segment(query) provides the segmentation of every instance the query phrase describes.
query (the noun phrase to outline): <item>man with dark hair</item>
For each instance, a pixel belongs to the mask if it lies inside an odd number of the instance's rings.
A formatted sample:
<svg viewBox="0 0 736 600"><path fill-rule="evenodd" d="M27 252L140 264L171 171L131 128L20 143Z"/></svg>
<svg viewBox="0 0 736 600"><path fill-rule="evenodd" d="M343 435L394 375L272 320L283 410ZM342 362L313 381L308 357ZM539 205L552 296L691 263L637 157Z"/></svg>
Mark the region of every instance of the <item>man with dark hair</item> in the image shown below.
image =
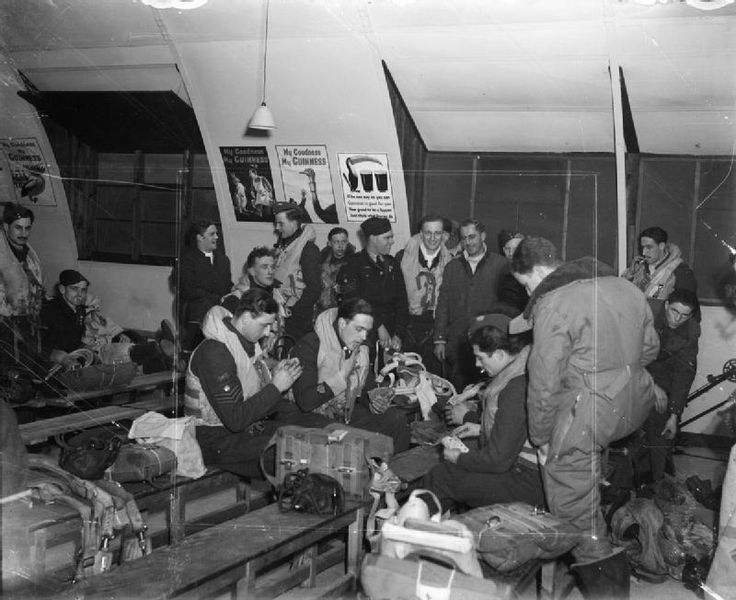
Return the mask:
<svg viewBox="0 0 736 600"><path fill-rule="evenodd" d="M614 553L600 507L601 452L612 442L628 435L641 426L649 413L657 395L663 395L644 367L657 357L659 344L650 309L644 296L631 283L615 276L610 267L588 256L565 263L558 259L555 245L543 238L527 236L521 241L512 258L510 270L531 296L525 312L510 323L509 330L511 334L533 327L534 342L528 361L528 413L530 441L540 448L547 501L552 514L568 521L579 530L579 540L572 551L577 563L574 567L583 596L587 598L627 598L629 593L629 568L625 553Z"/></svg>
<svg viewBox="0 0 736 600"><path fill-rule="evenodd" d="M654 380L666 393L668 397L658 399L644 424L645 438L644 449L653 483L664 478L667 460L671 456L680 418L696 373L697 365L698 343L701 330L697 320L692 317L698 313L699 304L697 297L692 291L684 289L675 289L666 301L651 301L655 328L660 338L660 349L657 358L646 367Z"/></svg>
<svg viewBox="0 0 736 600"><path fill-rule="evenodd" d="M201 323L208 310L219 302L232 288L231 269L230 261L223 249L217 224L207 218L192 222L185 235L185 247L178 264L178 310L182 333L182 343L186 350L191 350L202 340Z"/></svg>
<svg viewBox="0 0 736 600"><path fill-rule="evenodd" d="M39 350L39 317L45 293L40 259L28 242L35 218L32 210L17 203L8 203L4 206L2 231L0 235L0 276L4 282L7 301L11 309L10 320L17 335L22 338L31 352ZM10 348L17 348L17 342L3 332L2 339L7 339Z"/></svg>
<svg viewBox="0 0 736 600"><path fill-rule="evenodd" d="M218 305L210 309L204 318L202 329L205 338L192 353L186 376L185 403L185 414L195 418L197 440L201 448L205 464L214 465L246 477L260 477L258 461L261 454L278 424L264 419L275 411L282 400L282 394L290 388L302 372L297 360L291 359L280 361L270 376L258 341L268 335L278 314L278 305L268 293L261 289L251 289L243 294L231 312Z"/></svg>
<svg viewBox="0 0 736 600"><path fill-rule="evenodd" d="M335 421L387 435L394 439L394 451L399 452L408 449L410 436L405 416L395 408L389 408L388 398L378 396L370 399L367 392L376 386L369 358L369 350L365 343L374 324L373 310L369 302L359 298L345 300L339 307L326 310L317 317L314 330L299 340L292 351L292 356L298 359L304 370L292 389L297 410L282 410L276 415L276 420L307 426L320 427Z"/></svg>
<svg viewBox="0 0 736 600"><path fill-rule="evenodd" d="M527 380L525 369L532 337L529 331L514 336L506 333L511 317L502 313L493 313L476 318L470 326L469 339L477 365L489 378L480 391L482 417L477 423L465 419L452 435L468 439L469 452L463 453L453 448L445 448L443 452L445 461L431 470L425 477L422 486L436 493L444 510L455 504L477 507L497 503L519 501L541 507L545 506L543 487L536 451L527 440L526 394Z"/></svg>
<svg viewBox="0 0 736 600"><path fill-rule="evenodd" d="M380 345L385 350L401 350L405 335L408 316L407 297L401 270L397 261L389 253L394 240L391 224L385 217L371 217L360 224L365 241L365 249L348 258L347 264L340 270L337 281L343 295L343 300L354 298L362 298L368 301L373 308L373 329L368 339L372 358L375 354L376 335Z"/></svg>
<svg viewBox="0 0 736 600"><path fill-rule="evenodd" d="M679 247L668 241L668 233L660 227L650 227L640 233L638 239L640 255L635 257L632 263L622 275L626 279L633 282L648 298L666 300L674 289L687 289L697 294L697 282L692 271L683 259Z"/></svg>
<svg viewBox="0 0 736 600"><path fill-rule="evenodd" d="M471 321L476 315L488 313L498 302L498 287L504 273L508 273L507 260L487 249L485 227L480 222L469 220L459 225L463 252L446 265L435 314L434 333L434 354L440 362L447 360L452 370L451 379L458 390L477 377L472 370L473 361L466 334Z"/></svg>
<svg viewBox="0 0 736 600"><path fill-rule="evenodd" d="M419 224L419 232L411 238L404 249L397 254L396 259L400 264L407 295L409 315L403 349L420 354L425 365L429 371L440 374L441 366L434 355L433 335L435 312L445 267L452 258L445 246L444 219L438 215L424 215Z"/></svg>
<svg viewBox="0 0 736 600"><path fill-rule="evenodd" d="M296 340L310 331L313 321L314 307L320 295L321 285L320 253L315 243L316 235L314 227L310 224L305 224L306 213L300 208L289 203L276 204L274 215L274 224L276 233L279 239L275 245L275 278L282 283L280 290L290 315L285 320L285 332Z"/></svg>
<svg viewBox="0 0 736 600"><path fill-rule="evenodd" d="M140 336L112 323L101 314L98 300L88 301L89 280L76 270L68 269L59 273L58 294L42 308L40 318L43 326L42 345L45 358L66 368L76 365L76 359L69 354L83 347L94 351L103 363L132 362L141 365L144 374L171 369L176 351L174 339L166 339L160 331L158 341L144 341ZM163 321L167 330L170 336L173 329L167 321Z"/></svg>
<svg viewBox="0 0 736 600"><path fill-rule="evenodd" d="M231 292L221 300L221 305L232 313L242 296L250 289L261 289L272 295L279 307L278 316L276 321L267 340L260 342L266 351L271 351L277 342L278 338L284 333L284 326L288 311L285 306L286 301L280 290L281 284L275 277L275 255L273 250L262 245L253 249L249 254L243 267L241 276Z"/></svg>
<svg viewBox="0 0 736 600"><path fill-rule="evenodd" d="M349 241L347 230L341 227L335 227L328 233L328 242L321 252L321 267L322 291L317 306L318 313L329 308L336 306L341 295L337 281L337 277L340 270L347 262L347 258L355 253L355 248Z"/></svg>

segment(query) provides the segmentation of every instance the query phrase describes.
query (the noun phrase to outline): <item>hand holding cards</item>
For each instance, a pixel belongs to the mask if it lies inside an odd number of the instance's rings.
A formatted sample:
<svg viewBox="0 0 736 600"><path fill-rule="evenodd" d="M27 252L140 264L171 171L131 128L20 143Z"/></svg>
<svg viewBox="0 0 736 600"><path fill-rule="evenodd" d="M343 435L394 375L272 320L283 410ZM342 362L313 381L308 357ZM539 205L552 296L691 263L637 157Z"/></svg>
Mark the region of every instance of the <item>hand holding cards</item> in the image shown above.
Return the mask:
<svg viewBox="0 0 736 600"><path fill-rule="evenodd" d="M453 436L445 436L440 440L445 449L456 449L463 453L469 452L469 448L458 438Z"/></svg>

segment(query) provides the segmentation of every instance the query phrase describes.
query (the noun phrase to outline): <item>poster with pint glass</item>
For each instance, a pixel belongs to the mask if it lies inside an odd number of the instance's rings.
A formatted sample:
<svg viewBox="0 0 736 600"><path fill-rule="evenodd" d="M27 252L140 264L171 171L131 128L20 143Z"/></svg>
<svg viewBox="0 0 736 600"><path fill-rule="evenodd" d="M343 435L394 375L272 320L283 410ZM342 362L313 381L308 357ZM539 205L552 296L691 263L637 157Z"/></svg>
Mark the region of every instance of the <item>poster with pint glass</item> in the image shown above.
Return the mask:
<svg viewBox="0 0 736 600"><path fill-rule="evenodd" d="M368 153L360 154L344 154L338 153L338 157L347 217L348 222L361 222L372 216L386 217L390 222L396 222L396 214L391 185L387 154Z"/></svg>

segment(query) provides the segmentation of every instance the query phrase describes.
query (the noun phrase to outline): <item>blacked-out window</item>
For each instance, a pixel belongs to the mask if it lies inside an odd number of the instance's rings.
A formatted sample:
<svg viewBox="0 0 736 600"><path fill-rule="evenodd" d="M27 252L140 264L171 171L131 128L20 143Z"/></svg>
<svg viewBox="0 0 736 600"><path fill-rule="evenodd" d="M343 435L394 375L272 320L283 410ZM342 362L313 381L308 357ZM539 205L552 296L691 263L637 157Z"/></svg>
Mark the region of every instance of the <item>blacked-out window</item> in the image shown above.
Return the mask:
<svg viewBox="0 0 736 600"><path fill-rule="evenodd" d="M80 259L143 264L173 264L183 221L205 218L220 221L211 173L194 113L188 105L172 92L22 92L22 96L37 106L44 122L63 180L72 216Z"/></svg>

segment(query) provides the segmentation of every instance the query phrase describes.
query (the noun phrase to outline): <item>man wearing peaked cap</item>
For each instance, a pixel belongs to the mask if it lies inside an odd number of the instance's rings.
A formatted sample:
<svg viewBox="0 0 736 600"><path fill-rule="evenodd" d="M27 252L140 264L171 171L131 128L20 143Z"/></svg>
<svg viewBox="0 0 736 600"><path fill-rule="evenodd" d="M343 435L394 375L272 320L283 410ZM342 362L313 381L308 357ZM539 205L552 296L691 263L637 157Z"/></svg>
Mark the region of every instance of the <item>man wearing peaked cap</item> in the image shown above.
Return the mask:
<svg viewBox="0 0 736 600"><path fill-rule="evenodd" d="M528 359L528 414L530 439L544 457L543 473L546 495L551 512L574 525L580 531L577 543L572 551L577 563L574 567L584 598L629 598L629 570L625 553L615 553L609 539L600 504L601 453L610 443L631 433L642 425L658 395L663 394L644 367L657 357L659 346L651 311L643 294L631 283L615 275L611 268L589 256L564 263L558 259L555 245L542 237L525 237L512 256L511 271L531 296L524 314L510 323L509 332L516 333L533 324L534 343Z"/></svg>
<svg viewBox="0 0 736 600"><path fill-rule="evenodd" d="M371 217L360 224L365 246L363 250L349 257L347 263L338 274L337 281L344 299L362 298L368 301L373 308L374 326L368 341L372 359L375 355L375 345L376 339L384 350L400 350L405 335L408 318L408 308L406 291L400 265L390 254L394 239L390 221L382 217Z"/></svg>

